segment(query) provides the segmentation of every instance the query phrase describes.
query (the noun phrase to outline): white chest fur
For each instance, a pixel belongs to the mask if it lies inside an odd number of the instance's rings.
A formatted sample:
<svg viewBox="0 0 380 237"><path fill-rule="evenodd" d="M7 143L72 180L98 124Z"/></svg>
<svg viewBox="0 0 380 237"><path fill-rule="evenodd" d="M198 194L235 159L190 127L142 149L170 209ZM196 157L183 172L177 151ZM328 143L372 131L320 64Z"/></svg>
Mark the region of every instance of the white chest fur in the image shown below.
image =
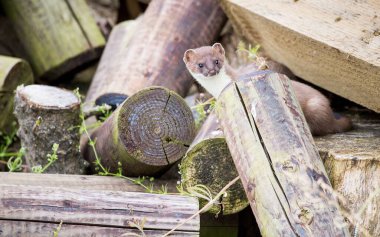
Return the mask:
<svg viewBox="0 0 380 237"><path fill-rule="evenodd" d="M230 76L226 74L225 68L223 67L217 75L209 77L206 77L202 74L193 73L190 71L191 75L196 79L199 84L203 87L212 95L217 99L221 92L232 80Z"/></svg>

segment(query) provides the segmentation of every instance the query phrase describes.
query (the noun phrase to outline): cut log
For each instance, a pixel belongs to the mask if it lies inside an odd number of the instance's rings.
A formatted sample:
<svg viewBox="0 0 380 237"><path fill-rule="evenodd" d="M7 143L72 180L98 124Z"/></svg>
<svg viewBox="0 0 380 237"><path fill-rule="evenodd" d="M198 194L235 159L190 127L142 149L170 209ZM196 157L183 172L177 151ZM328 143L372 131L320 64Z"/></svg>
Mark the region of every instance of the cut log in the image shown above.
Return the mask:
<svg viewBox="0 0 380 237"><path fill-rule="evenodd" d="M107 93L117 93L130 96L142 89L151 86L162 86L174 91L182 96L185 96L193 81L191 76L187 71L182 60L184 52L188 49L212 43L218 36L225 22L226 18L223 12L219 7L219 0L205 0L201 3L197 0L180 1L174 0L153 0L149 5L127 48L122 40L114 42L118 38L129 37L124 35L126 31L120 28L113 32L101 60L98 71L93 80L86 101L94 101L100 96Z"/></svg>
<svg viewBox="0 0 380 237"><path fill-rule="evenodd" d="M33 83L33 74L31 69L28 63L22 59L4 56L0 56L0 112L0 131L10 132L11 127L12 128L11 124L15 119L13 112L14 98L14 92L17 86L23 84L27 85Z"/></svg>
<svg viewBox="0 0 380 237"><path fill-rule="evenodd" d="M85 162L81 157L78 147L80 138L79 129L81 124L80 113L80 101L73 92L53 87L41 85L30 85L25 87L21 86L17 88L15 99L15 113L20 127L18 133L21 140L22 147L26 149L25 157L28 165L32 167L40 165L44 167L48 162L47 154L53 154L52 149L54 142L60 146L57 151L58 159L44 172L53 173L63 173L80 174L84 172Z"/></svg>
<svg viewBox="0 0 380 237"><path fill-rule="evenodd" d="M15 236L14 233L20 233L20 236L52 236L53 231L62 220L63 224L62 231L58 236L78 236L79 232L83 236L107 236L113 233L119 234L136 233L142 234L135 226L142 228L146 235L161 236L179 223L184 221L198 211L198 200L194 198L176 195L166 195L131 192L77 189L20 185L10 185L2 183L0 187L0 215L1 225L0 229L3 236ZM199 215L178 228L176 234L178 236L199 236Z"/></svg>
<svg viewBox="0 0 380 237"><path fill-rule="evenodd" d="M107 120L92 134L92 138L96 140L96 150L101 160L102 165L109 168L112 171L116 171L120 162L124 175L131 176L154 175L164 171L177 161L182 158L195 135L195 126L191 111L182 98L174 92L161 87L152 87L140 91L127 99L123 104L119 106ZM88 145L84 147L83 154L92 163L96 158L91 147Z"/></svg>
<svg viewBox="0 0 380 237"><path fill-rule="evenodd" d="M380 1L343 1L313 0L297 1L291 0L281 1L273 0L267 1L223 0L222 4L227 14L232 21L236 30L250 41L260 43L271 58L287 66L296 75L321 87L373 110L380 113L380 98L379 94L380 88L380 45L378 13L377 11L380 7Z"/></svg>
<svg viewBox="0 0 380 237"><path fill-rule="evenodd" d="M353 131L341 134L336 134L323 137L317 137L315 140L325 164L326 170L329 175L333 188L341 194L348 201L341 203L342 208L350 211L354 218L354 225L358 225L358 236L380 236L380 145L380 116L361 113L361 116L352 116L355 128ZM351 226L352 230L355 227Z"/></svg>
<svg viewBox="0 0 380 237"><path fill-rule="evenodd" d="M236 167L240 176L249 201L263 236L350 236L339 209L338 203L333 194L323 188L331 186L321 159L318 154L308 127L300 107L292 90L289 81L285 76L275 73L270 73L239 81L232 84L224 90L218 99L216 109L229 148Z"/></svg>
<svg viewBox="0 0 380 237"><path fill-rule="evenodd" d="M105 41L93 18L87 5L84 0L50 1L36 0L38 1L26 0L16 0L12 1L1 1L2 6L5 13L11 20L21 41L27 52L28 58L37 76L43 80L55 80L63 75L74 71L79 67L89 63L93 61L99 57L104 46Z"/></svg>
<svg viewBox="0 0 380 237"><path fill-rule="evenodd" d="M181 181L185 187L191 187L200 184L205 185L211 192L214 196L225 186L238 175L234 165L233 161L223 134L217 121L216 115L212 113L209 116L191 145L180 165ZM220 204L213 204L215 205L208 211L215 214L227 215L239 212L249 205L248 200L246 196L241 182L239 181L226 191L227 195L222 197L221 196ZM200 204L202 207L208 202L204 200L200 200Z"/></svg>

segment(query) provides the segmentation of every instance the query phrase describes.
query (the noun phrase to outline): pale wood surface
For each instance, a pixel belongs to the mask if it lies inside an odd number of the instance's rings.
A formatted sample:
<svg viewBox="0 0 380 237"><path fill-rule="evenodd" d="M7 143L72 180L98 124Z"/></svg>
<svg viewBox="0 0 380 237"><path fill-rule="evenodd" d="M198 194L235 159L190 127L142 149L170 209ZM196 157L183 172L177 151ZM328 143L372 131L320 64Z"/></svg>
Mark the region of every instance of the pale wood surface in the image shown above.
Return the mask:
<svg viewBox="0 0 380 237"><path fill-rule="evenodd" d="M280 74L272 73L271 74L258 76L232 84L224 90L218 99L216 110L222 126L231 154L263 236L349 236L348 228L346 227L337 202L332 194L323 190L320 186L330 186L326 171L320 158L300 107L286 77Z"/></svg>
<svg viewBox="0 0 380 237"><path fill-rule="evenodd" d="M2 1L1 4L5 13L12 23L27 53L29 61L38 77L48 80L54 80L66 73L70 72L78 67L90 62L98 58L104 46L105 41L92 16L89 8L84 0L49 1L37 0L39 1L25 0L16 0L12 1Z"/></svg>
<svg viewBox="0 0 380 237"><path fill-rule="evenodd" d="M354 130L346 133L330 135L322 137L315 138L315 142L324 161L325 166L334 189L342 195L347 201L347 203L341 202L341 206L345 209L350 211L353 215L357 217L359 226L364 229L372 236L380 236L380 139L380 116L363 112L359 115L349 114L350 117L353 118ZM359 231L359 236L367 236L361 231Z"/></svg>
<svg viewBox="0 0 380 237"><path fill-rule="evenodd" d="M89 225L101 227L117 227L126 229L130 228L131 222L138 223L145 220L144 229L149 230L169 230L198 211L198 200L194 198L175 195L168 195L152 194L133 192L75 189L55 187L46 187L23 185L10 185L1 183L0 186L0 220L28 221L58 223L62 220L66 224ZM195 233L199 231L199 216L186 222L178 231L190 231Z"/></svg>
<svg viewBox="0 0 380 237"><path fill-rule="evenodd" d="M17 221L0 220L0 237L52 237L53 233L56 229L60 223L43 223L39 222ZM99 226L87 226L81 225L67 224L63 223L61 229L58 233L58 237L86 237L90 236L103 237L119 237L124 235L127 236L142 236L142 232L136 229L125 228L106 226L103 227ZM161 237L168 231L164 230L146 230L143 231L146 236L153 237ZM199 233L193 232L181 231L177 231L169 236L178 236L194 237L199 236Z"/></svg>
<svg viewBox="0 0 380 237"><path fill-rule="evenodd" d="M285 0L280 1L276 0L263 1L255 0L223 0L222 2L227 14L232 21L236 30L250 41L261 44L268 55L275 60L289 67L296 75L321 87L380 113L380 35L379 31L380 21L378 10L380 6L380 2L375 0L351 1L305 0L301 1Z"/></svg>
<svg viewBox="0 0 380 237"><path fill-rule="evenodd" d="M16 173L0 172L0 179L3 183L13 185L26 185L30 186L53 187L58 187L63 188L68 187L71 189L99 190L137 192L147 192L147 190L141 186L134 183L128 180L118 177L90 175L50 174L20 173ZM156 179L151 182L144 182L145 185L149 186L153 184L153 190L158 190L165 185L170 193L176 193L178 192L176 188L177 182L176 180L164 180Z"/></svg>

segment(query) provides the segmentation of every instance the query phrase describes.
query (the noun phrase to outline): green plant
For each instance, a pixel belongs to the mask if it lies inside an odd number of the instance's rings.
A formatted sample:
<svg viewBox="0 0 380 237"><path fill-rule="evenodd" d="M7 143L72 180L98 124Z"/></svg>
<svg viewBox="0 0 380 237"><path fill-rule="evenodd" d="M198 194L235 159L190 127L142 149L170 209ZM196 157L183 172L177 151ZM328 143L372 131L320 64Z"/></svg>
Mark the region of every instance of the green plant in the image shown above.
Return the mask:
<svg viewBox="0 0 380 237"><path fill-rule="evenodd" d="M57 160L58 160L57 152L60 144L54 143L52 147L52 154L48 154L47 157L48 163L43 167L40 165L32 167L32 172L35 173L42 173L49 167Z"/></svg>
<svg viewBox="0 0 380 237"><path fill-rule="evenodd" d="M15 152L16 157L12 156L8 159L7 166L9 170L9 172L14 172L21 171L22 169L22 158L25 152L25 150L24 148L20 148L20 149L16 154Z"/></svg>
<svg viewBox="0 0 380 237"><path fill-rule="evenodd" d="M53 235L54 237L58 237L58 235L61 229L63 223L62 219L61 221L56 229L54 230Z"/></svg>
<svg viewBox="0 0 380 237"><path fill-rule="evenodd" d="M248 59L252 60L253 61L257 59L258 57L258 52L261 46L258 44L253 47L252 46L251 44L248 44L248 48L244 42L240 41L238 44L237 49L237 51L246 52L247 54Z"/></svg>

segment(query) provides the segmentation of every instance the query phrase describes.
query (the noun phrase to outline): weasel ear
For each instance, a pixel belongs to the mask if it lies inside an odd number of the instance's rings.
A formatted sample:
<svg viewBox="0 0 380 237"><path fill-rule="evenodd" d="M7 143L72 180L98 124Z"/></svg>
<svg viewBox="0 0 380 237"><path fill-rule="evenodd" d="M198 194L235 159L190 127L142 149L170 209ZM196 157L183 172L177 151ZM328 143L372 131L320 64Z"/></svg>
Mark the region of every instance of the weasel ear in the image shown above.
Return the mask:
<svg viewBox="0 0 380 237"><path fill-rule="evenodd" d="M183 59L184 62L187 63L195 56L195 51L193 49L189 49L185 51Z"/></svg>
<svg viewBox="0 0 380 237"><path fill-rule="evenodd" d="M225 51L223 47L220 43L216 43L211 47L218 52L223 55L225 54Z"/></svg>

